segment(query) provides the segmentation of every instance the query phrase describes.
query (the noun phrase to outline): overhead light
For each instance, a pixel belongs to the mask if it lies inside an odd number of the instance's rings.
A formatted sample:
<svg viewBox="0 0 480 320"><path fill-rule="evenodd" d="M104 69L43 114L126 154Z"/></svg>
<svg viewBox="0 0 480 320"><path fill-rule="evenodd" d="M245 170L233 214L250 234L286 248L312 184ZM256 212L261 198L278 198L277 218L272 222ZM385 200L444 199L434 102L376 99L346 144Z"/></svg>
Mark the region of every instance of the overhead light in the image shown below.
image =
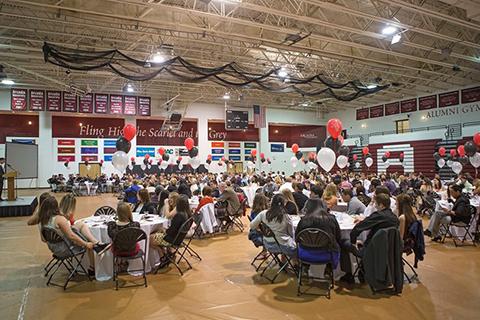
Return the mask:
<svg viewBox="0 0 480 320"><path fill-rule="evenodd" d="M224 101L225 100L229 100L231 98L230 93L226 92L223 96Z"/></svg>
<svg viewBox="0 0 480 320"><path fill-rule="evenodd" d="M277 130L275 130L274 133L278 134L279 131Z"/></svg>
<svg viewBox="0 0 480 320"><path fill-rule="evenodd" d="M7 85L14 85L15 83L13 80L9 79L2 79L1 82L2 84Z"/></svg>
<svg viewBox="0 0 480 320"><path fill-rule="evenodd" d="M304 102L300 105L303 107L308 107L309 103L308 102Z"/></svg>
<svg viewBox="0 0 480 320"><path fill-rule="evenodd" d="M382 34L386 35L390 35L395 34L398 30L398 28L394 26L388 25L382 29Z"/></svg>
<svg viewBox="0 0 480 320"><path fill-rule="evenodd" d="M28 121L28 125L32 125L32 121Z"/></svg>
<svg viewBox="0 0 480 320"><path fill-rule="evenodd" d="M83 123L80 122L79 125L81 128L83 125Z"/></svg>
<svg viewBox="0 0 480 320"><path fill-rule="evenodd" d="M366 87L368 89L373 89L377 88L378 85L376 84L371 84Z"/></svg>
<svg viewBox="0 0 480 320"><path fill-rule="evenodd" d="M126 83L122 89L123 92L131 93L135 92L135 88L134 87L131 83L127 83L127 85Z"/></svg>
<svg viewBox="0 0 480 320"><path fill-rule="evenodd" d="M393 35L391 42L392 46L393 45L400 42L401 41L401 37L402 38L400 33L396 33L398 34Z"/></svg>
<svg viewBox="0 0 480 320"><path fill-rule="evenodd" d="M361 125L362 128L366 128L368 126L364 123L362 124Z"/></svg>
<svg viewBox="0 0 480 320"><path fill-rule="evenodd" d="M286 78L288 75L287 69L283 67L282 68L281 67L277 73L278 76L282 78Z"/></svg>
<svg viewBox="0 0 480 320"><path fill-rule="evenodd" d="M157 63L163 63L165 60L165 58L158 50L152 57L150 61L150 62Z"/></svg>

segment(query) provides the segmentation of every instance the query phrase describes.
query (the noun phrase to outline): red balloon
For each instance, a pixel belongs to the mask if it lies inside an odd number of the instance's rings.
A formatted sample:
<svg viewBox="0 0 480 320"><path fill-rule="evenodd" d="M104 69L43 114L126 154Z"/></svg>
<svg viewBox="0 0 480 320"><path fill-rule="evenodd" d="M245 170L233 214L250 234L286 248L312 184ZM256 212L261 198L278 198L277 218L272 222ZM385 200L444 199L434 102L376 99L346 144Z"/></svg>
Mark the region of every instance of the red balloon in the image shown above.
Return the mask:
<svg viewBox="0 0 480 320"><path fill-rule="evenodd" d="M344 138L341 134L338 138L338 139L340 143L340 145L343 145L344 141Z"/></svg>
<svg viewBox="0 0 480 320"><path fill-rule="evenodd" d="M263 159L265 158L265 154L263 153L264 152L260 153L260 158Z"/></svg>
<svg viewBox="0 0 480 320"><path fill-rule="evenodd" d="M212 159L212 155L210 153L207 157L208 160L211 160Z"/></svg>
<svg viewBox="0 0 480 320"><path fill-rule="evenodd" d="M187 138L186 140L185 138L184 144L188 151L190 151L194 146L194 140L191 138Z"/></svg>
<svg viewBox="0 0 480 320"><path fill-rule="evenodd" d="M400 154L400 159L403 159L404 158L404 154L402 151Z"/></svg>
<svg viewBox="0 0 480 320"><path fill-rule="evenodd" d="M251 155L252 157L256 157L257 154L257 150L256 149L252 149L251 151Z"/></svg>
<svg viewBox="0 0 480 320"><path fill-rule="evenodd" d="M124 127L123 132L123 136L126 140L130 141L135 137L136 133L136 127L131 124L126 124Z"/></svg>
<svg viewBox="0 0 480 320"><path fill-rule="evenodd" d="M339 119L333 118L335 119L330 119L327 123L327 129L329 133L332 138L337 139L340 135L343 129L341 121Z"/></svg>
<svg viewBox="0 0 480 320"><path fill-rule="evenodd" d="M389 158L391 154L390 151L386 151L385 154L386 157Z"/></svg>
<svg viewBox="0 0 480 320"><path fill-rule="evenodd" d="M478 146L480 146L480 132L477 132L473 137L473 139L474 143Z"/></svg>
<svg viewBox="0 0 480 320"><path fill-rule="evenodd" d="M148 155L147 153L145 156L145 160L146 158L148 160L150 157L149 153Z"/></svg>
<svg viewBox="0 0 480 320"><path fill-rule="evenodd" d="M179 156L177 160L181 162L183 158L180 156Z"/></svg>
<svg viewBox="0 0 480 320"><path fill-rule="evenodd" d="M135 161L135 157L131 157L130 159L132 163L133 162Z"/></svg>
<svg viewBox="0 0 480 320"><path fill-rule="evenodd" d="M225 162L226 158L224 156L220 159L224 162Z"/></svg>
<svg viewBox="0 0 480 320"><path fill-rule="evenodd" d="M314 152L310 152L309 154L309 158L310 160L314 160L316 155Z"/></svg>
<svg viewBox="0 0 480 320"><path fill-rule="evenodd" d="M162 157L165 153L165 149L162 147L160 147L158 151L158 152Z"/></svg>
<svg viewBox="0 0 480 320"><path fill-rule="evenodd" d="M460 145L457 149L458 154L462 157L466 156L465 155L465 149L464 145Z"/></svg>
<svg viewBox="0 0 480 320"><path fill-rule="evenodd" d="M271 161L270 158L267 158L267 162L270 162Z"/></svg>
<svg viewBox="0 0 480 320"><path fill-rule="evenodd" d="M440 156L443 156L441 157L445 156L446 152L446 149L444 147L440 147L438 153L439 151Z"/></svg>
<svg viewBox="0 0 480 320"><path fill-rule="evenodd" d="M294 154L296 154L299 150L299 148L298 143L297 145L296 143L292 145L291 149Z"/></svg>
<svg viewBox="0 0 480 320"><path fill-rule="evenodd" d="M151 159L149 160L150 166L153 162L153 159Z"/></svg>
<svg viewBox="0 0 480 320"><path fill-rule="evenodd" d="M363 147L362 151L363 155L367 155L369 152L369 148L367 147Z"/></svg>
<svg viewBox="0 0 480 320"><path fill-rule="evenodd" d="M100 159L100 163L103 164L104 162L103 158L101 161Z"/></svg>
<svg viewBox="0 0 480 320"><path fill-rule="evenodd" d="M450 155L453 157L454 157L458 154L457 153L455 149L451 149L450 151Z"/></svg>
<svg viewBox="0 0 480 320"><path fill-rule="evenodd" d="M356 161L357 161L358 157L356 154L354 155L353 156L353 160Z"/></svg>

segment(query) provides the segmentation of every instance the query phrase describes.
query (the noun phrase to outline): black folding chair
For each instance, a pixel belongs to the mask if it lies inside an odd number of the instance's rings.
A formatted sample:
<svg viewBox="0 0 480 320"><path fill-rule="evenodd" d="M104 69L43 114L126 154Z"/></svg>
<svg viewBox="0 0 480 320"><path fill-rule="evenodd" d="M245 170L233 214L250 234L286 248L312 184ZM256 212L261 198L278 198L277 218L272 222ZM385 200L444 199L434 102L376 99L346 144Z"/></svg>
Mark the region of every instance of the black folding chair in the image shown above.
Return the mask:
<svg viewBox="0 0 480 320"><path fill-rule="evenodd" d="M255 269L258 273L258 271L261 267L270 257L270 253L266 251L265 250L263 246L261 246L262 248L262 250L252 259L251 264ZM252 220L251 216L247 216L248 220L251 221L253 221ZM256 266L257 261L261 261L260 262L257 267L257 264ZM261 234L261 231L257 231L260 232ZM263 233L262 236L263 238Z"/></svg>
<svg viewBox="0 0 480 320"><path fill-rule="evenodd" d="M113 281L115 281L115 289L118 290L118 276L121 272L120 267L120 262L133 260L137 259L141 259L142 263L142 269L132 270L127 270L130 272L137 272L142 271L142 275L144 280L143 283L124 286L123 287L147 286L146 269L145 263L146 255L144 251L140 248L135 254L136 247L138 242L143 241L147 251L147 235L142 229L130 227L120 230L115 236L112 243L113 253ZM134 254L127 254L132 252Z"/></svg>
<svg viewBox="0 0 480 320"><path fill-rule="evenodd" d="M267 225L262 222L259 226L264 238L264 243L266 238L271 238L274 240L276 249L270 249L266 248L269 253L269 255L272 259L263 270L260 275L268 280L273 283L283 270L288 271L288 267L295 272L295 268L291 262L290 258L282 251L279 243L274 233ZM265 275L266 271L273 268L276 264L280 267L272 279ZM282 256L285 260L283 263Z"/></svg>
<svg viewBox="0 0 480 320"><path fill-rule="evenodd" d="M86 252L87 251L83 248L72 246L66 241L64 237L57 233L55 229L47 227L44 227L40 230L44 239L49 245L56 246L63 244L68 249L66 254L61 256L53 252L52 259L44 269L46 277L53 270L46 284L62 287L65 291L69 282L75 275L86 275L90 281L91 279L88 273L82 265L81 262ZM62 265L66 268L69 273L68 277L63 285L52 282L53 277Z"/></svg>
<svg viewBox="0 0 480 320"><path fill-rule="evenodd" d="M200 227L201 218L200 214L196 214L192 217L195 224L195 227L191 236L187 235L183 241L182 242L182 248L184 248L184 251L188 252L191 256L197 258L200 262L202 259L198 253L190 246L191 242L196 235L200 233L201 235L202 231L201 226ZM180 261L179 259L178 264Z"/></svg>
<svg viewBox="0 0 480 320"><path fill-rule="evenodd" d="M334 256L335 254L339 255L339 253L334 251L335 243L334 237L321 229L313 228L307 228L296 234L295 240L297 244L297 256L299 261L299 265L297 277L297 295L306 294L314 294L307 291L309 290L302 291L301 288L304 284L302 282L304 265L330 265L330 268L326 268L325 272L328 277L310 277L307 271L305 274L308 279L317 280L321 282L327 282L329 285L326 294L315 294L318 295L325 296L330 300L330 292L334 285L334 276L333 271L335 267ZM322 260L319 256L318 259L314 258L315 254L321 254L319 253L327 255Z"/></svg>
<svg viewBox="0 0 480 320"><path fill-rule="evenodd" d="M470 229L473 226L477 219L479 219L477 210L475 206L469 204L468 208L471 217L468 223L462 222L452 222L445 226L444 225L442 242L444 242L447 236L452 238L456 247L465 245L464 244L468 237L474 246L476 246L474 236L471 234ZM466 232L462 235L458 235L451 232L451 227L456 227ZM457 241L462 241L458 244Z"/></svg>
<svg viewBox="0 0 480 320"><path fill-rule="evenodd" d="M95 211L94 216L109 215L116 215L116 210L113 208L109 206L102 206Z"/></svg>
<svg viewBox="0 0 480 320"><path fill-rule="evenodd" d="M240 204L239 208L234 212L233 213L229 213L227 209L227 215L224 219L225 221L224 229L228 234L228 230L231 229L233 230L236 226L241 232L243 232L245 228L241 219L243 215L245 208L247 204L247 199L245 198Z"/></svg>

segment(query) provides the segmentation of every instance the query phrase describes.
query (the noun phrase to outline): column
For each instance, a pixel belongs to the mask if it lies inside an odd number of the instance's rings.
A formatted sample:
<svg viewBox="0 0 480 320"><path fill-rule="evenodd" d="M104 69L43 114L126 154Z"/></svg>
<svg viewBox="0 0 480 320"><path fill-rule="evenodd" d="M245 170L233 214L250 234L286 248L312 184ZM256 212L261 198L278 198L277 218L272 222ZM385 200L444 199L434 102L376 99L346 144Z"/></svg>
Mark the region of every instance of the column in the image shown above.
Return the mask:
<svg viewBox="0 0 480 320"><path fill-rule="evenodd" d="M52 116L50 112L39 112L39 128L38 151L38 178L36 183L36 187L49 187L47 180L54 174L55 166L51 164L55 164L57 159L54 159L54 155L55 153L52 135Z"/></svg>

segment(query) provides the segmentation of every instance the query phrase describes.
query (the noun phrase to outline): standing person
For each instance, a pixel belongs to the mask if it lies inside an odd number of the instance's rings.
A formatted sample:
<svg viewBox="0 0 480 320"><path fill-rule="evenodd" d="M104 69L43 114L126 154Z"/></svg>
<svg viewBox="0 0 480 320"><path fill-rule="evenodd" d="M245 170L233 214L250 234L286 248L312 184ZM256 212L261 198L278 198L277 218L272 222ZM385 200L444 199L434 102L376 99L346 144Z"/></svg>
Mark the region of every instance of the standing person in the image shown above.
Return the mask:
<svg viewBox="0 0 480 320"><path fill-rule="evenodd" d="M3 185L3 176L6 172L5 165L5 158L1 157L3 158L0 158L0 201L4 201L3 197L2 199Z"/></svg>

